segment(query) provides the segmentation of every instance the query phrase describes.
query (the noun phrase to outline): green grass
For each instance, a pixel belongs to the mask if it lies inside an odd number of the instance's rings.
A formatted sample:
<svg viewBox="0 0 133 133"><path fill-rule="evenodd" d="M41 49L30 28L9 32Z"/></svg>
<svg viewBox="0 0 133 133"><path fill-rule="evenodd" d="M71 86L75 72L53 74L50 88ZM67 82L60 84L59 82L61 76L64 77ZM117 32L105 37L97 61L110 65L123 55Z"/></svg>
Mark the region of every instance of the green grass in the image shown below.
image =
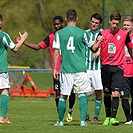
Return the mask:
<svg viewBox="0 0 133 133"><path fill-rule="evenodd" d="M102 105L101 112L99 118L100 121L96 123L92 123L89 121L87 121L88 126L86 127L80 127L79 125L80 121L78 104L78 100L77 99L73 110L73 121L70 123L66 123L68 122L64 121L65 126L61 127L55 127L54 125L56 122L58 118L56 109L55 104L54 96L51 97L45 98L36 98L16 97L10 97L10 101L8 113L7 114L9 118L9 119L14 123L10 125L0 124L0 133L132 133L133 129L133 125L127 125L129 126L124 125L125 119L124 113L123 112L121 108L121 101L120 104L117 116L117 118L120 122L120 126L103 126L102 124L105 118L104 105ZM35 83L39 90L40 89L46 89L53 84L52 73L42 73L36 72L38 73L29 73L31 77ZM88 105L91 118L93 117L94 103L94 101L92 97ZM13 72L12 76L17 77ZM18 74L19 79L20 78L20 74ZM68 103L67 101L67 105L68 107Z"/></svg>
<svg viewBox="0 0 133 133"><path fill-rule="evenodd" d="M77 99L73 110L73 121L70 123L66 123L68 122L64 121L64 126L62 127L58 127L54 126L57 120L57 114L55 105L54 96L47 98L35 98L15 97L10 97L10 101L8 113L7 114L9 118L13 123L9 125L5 124L0 124L0 132L3 133L84 133L132 133L133 129L133 125L127 125L129 126L124 125L125 119L125 117L121 108L121 104L120 104L117 116L117 118L120 122L120 126L103 126L102 124L105 118L104 107L103 105L102 107L99 119L100 121L96 123L92 123L89 121L87 121L88 126L86 127L80 127L79 124L80 117L79 116L78 101ZM89 111L92 119L93 115L94 101L90 99L88 106L89 106ZM67 105L68 107L68 103L67 101Z"/></svg>

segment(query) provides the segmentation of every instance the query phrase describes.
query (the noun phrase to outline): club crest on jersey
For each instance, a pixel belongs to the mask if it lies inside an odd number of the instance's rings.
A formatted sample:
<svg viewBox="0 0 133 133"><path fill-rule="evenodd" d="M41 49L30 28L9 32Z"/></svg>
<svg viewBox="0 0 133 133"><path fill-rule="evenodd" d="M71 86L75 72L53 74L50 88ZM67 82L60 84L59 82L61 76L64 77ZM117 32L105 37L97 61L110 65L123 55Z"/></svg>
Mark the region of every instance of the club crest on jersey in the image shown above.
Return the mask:
<svg viewBox="0 0 133 133"><path fill-rule="evenodd" d="M116 53L116 47L114 43L109 43L108 46L108 53Z"/></svg>
<svg viewBox="0 0 133 133"><path fill-rule="evenodd" d="M117 37L117 40L120 40L121 38L121 36L119 34Z"/></svg>

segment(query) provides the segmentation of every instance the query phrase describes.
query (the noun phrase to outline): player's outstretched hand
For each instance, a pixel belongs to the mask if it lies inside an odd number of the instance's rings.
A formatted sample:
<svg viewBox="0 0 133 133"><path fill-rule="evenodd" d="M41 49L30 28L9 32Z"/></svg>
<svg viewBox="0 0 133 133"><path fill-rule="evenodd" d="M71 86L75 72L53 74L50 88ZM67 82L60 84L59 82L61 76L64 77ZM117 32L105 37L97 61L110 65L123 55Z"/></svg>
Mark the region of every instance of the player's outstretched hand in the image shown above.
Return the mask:
<svg viewBox="0 0 133 133"><path fill-rule="evenodd" d="M26 32L23 33L25 34L21 34L21 32L19 32L20 38L26 40L27 36L28 38L28 33Z"/></svg>

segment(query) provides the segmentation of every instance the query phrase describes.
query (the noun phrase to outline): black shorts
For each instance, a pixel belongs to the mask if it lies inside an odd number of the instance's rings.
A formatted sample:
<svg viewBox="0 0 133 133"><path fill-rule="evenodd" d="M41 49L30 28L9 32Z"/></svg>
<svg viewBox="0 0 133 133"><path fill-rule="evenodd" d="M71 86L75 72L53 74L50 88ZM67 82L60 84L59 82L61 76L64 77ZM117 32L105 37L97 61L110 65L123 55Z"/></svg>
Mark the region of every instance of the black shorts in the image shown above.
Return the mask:
<svg viewBox="0 0 133 133"><path fill-rule="evenodd" d="M56 80L53 76L53 81L54 91L60 91L60 84L59 80Z"/></svg>
<svg viewBox="0 0 133 133"><path fill-rule="evenodd" d="M131 94L132 82L132 78L130 77L124 77L124 80L123 85L120 92L121 96L121 98L124 97L128 97L129 98Z"/></svg>
<svg viewBox="0 0 133 133"><path fill-rule="evenodd" d="M103 65L101 69L101 75L103 87L104 93L107 93L112 94L113 91L119 91L120 93L120 88L122 88L124 77L123 70L121 69L117 66Z"/></svg>

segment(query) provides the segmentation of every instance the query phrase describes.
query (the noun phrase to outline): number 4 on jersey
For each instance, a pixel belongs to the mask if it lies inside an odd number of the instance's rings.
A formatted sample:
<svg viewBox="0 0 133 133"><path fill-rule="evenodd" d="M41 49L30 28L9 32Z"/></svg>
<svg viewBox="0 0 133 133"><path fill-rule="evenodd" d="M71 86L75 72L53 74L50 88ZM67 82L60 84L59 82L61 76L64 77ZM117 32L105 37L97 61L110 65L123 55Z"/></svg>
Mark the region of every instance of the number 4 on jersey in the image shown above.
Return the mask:
<svg viewBox="0 0 133 133"><path fill-rule="evenodd" d="M71 36L68 41L67 46L67 50L71 50L72 52L73 54L75 49L74 44L74 38L75 37Z"/></svg>

